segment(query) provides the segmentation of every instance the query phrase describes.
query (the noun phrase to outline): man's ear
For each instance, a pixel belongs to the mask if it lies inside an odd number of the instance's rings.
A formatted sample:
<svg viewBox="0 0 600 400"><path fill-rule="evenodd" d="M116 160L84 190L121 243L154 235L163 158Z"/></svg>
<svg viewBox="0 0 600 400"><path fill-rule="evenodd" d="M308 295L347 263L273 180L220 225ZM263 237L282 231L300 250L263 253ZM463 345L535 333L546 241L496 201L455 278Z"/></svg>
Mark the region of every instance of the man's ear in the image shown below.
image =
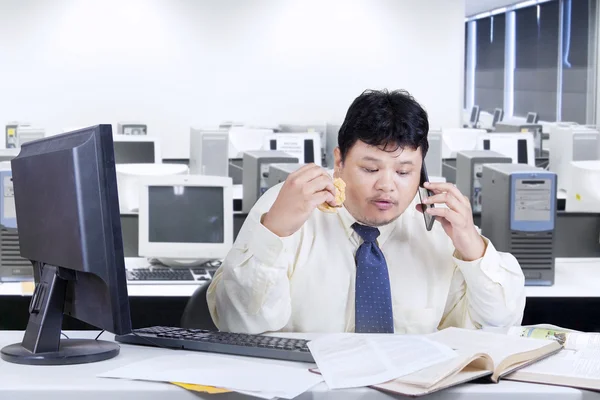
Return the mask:
<svg viewBox="0 0 600 400"><path fill-rule="evenodd" d="M342 153L339 147L336 147L333 151L333 167L336 173L337 172L341 170L343 166L342 159Z"/></svg>
<svg viewBox="0 0 600 400"><path fill-rule="evenodd" d="M340 148L338 147L337 146L334 150L334 178L340 177L339 176L340 172L343 166L343 165Z"/></svg>

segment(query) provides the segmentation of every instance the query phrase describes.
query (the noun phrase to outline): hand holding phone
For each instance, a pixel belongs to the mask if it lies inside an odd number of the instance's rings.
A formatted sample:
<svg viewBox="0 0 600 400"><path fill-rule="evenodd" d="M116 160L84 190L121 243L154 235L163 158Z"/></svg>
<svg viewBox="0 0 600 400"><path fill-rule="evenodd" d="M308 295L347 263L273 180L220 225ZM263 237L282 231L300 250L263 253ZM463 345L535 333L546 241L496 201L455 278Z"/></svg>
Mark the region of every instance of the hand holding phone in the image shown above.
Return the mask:
<svg viewBox="0 0 600 400"><path fill-rule="evenodd" d="M426 212L428 208L433 208L435 204L424 204L424 200L428 197L433 195L434 193L424 187L424 183L429 181L425 164L425 161L423 160L421 171L421 175L420 180L418 191L422 209L426 228L429 232L431 230L435 221L435 216L432 215Z"/></svg>

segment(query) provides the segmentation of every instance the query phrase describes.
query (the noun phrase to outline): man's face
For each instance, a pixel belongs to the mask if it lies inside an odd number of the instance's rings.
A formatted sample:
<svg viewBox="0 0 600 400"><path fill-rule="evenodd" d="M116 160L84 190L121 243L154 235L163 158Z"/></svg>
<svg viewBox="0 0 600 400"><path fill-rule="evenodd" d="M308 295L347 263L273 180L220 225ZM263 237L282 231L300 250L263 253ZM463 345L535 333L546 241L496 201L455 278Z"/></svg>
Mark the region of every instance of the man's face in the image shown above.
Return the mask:
<svg viewBox="0 0 600 400"><path fill-rule="evenodd" d="M404 149L392 147L391 150L368 145L361 141L357 141L348 152L342 164L340 151L337 147L334 152L335 162L335 176L343 179L346 183L346 199L344 206L357 221L363 224L371 226L379 226L387 224L398 218L406 209L415 197L420 181L420 174L422 163L422 156L421 149L413 150L409 148Z"/></svg>

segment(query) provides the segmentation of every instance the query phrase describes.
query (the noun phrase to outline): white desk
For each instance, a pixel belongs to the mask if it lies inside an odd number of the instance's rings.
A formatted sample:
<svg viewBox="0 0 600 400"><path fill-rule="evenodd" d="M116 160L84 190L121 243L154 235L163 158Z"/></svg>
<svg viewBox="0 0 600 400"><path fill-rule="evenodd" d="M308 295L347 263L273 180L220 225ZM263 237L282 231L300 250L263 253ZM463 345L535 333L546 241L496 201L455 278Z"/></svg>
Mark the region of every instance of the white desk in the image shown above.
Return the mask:
<svg viewBox="0 0 600 400"><path fill-rule="evenodd" d="M96 374L149 358L170 354L177 350L169 350L128 345L122 345L120 355L113 359L97 363L69 366L27 366L8 363L0 360L0 398L10 400L23 400L41 396L46 400L156 400L241 399L254 399L236 393L213 395L193 393L166 383L131 381L117 379L95 378ZM503 381L498 384L467 384L445 390L427 397L427 399L496 400L559 400L600 399L600 394L576 389ZM323 399L346 400L379 399L397 399L401 397L386 394L369 388L329 391L324 383L296 398L300 400ZM0 336L0 347L20 341L23 332L11 331L1 331ZM93 338L98 332L65 332L72 338L82 337ZM107 340L112 339L112 334L105 333L101 338Z"/></svg>
<svg viewBox="0 0 600 400"><path fill-rule="evenodd" d="M540 287L530 286L526 287L527 297L546 297L550 298L571 297L600 297L600 258L583 259L575 258L557 258L556 263L556 269L555 284L550 287ZM128 294L133 297L190 297L200 285L192 284L170 284L150 285L128 284ZM5 283L0 285L0 295L11 295L15 296L24 295L22 285L18 283ZM129 262L136 259L128 259Z"/></svg>

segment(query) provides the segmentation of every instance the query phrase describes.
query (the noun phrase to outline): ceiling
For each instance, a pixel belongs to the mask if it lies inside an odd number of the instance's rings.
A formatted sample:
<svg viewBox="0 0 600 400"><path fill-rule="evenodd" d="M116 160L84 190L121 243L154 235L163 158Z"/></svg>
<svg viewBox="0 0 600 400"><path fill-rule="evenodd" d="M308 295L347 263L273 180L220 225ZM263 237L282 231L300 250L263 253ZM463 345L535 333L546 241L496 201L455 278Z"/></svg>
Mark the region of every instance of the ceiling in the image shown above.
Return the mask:
<svg viewBox="0 0 600 400"><path fill-rule="evenodd" d="M475 15L484 12L490 11L499 8L511 5L518 3L522 1L516 0L465 0L466 9L466 13L465 13L467 17Z"/></svg>

